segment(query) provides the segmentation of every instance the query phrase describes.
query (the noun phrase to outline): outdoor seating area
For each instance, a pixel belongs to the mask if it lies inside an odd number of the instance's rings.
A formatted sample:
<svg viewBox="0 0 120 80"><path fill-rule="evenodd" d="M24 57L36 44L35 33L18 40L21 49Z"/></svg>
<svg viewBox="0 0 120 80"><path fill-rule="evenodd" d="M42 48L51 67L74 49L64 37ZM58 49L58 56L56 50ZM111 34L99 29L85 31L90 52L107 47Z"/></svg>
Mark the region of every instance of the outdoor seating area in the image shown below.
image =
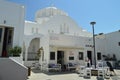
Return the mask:
<svg viewBox="0 0 120 80"><path fill-rule="evenodd" d="M76 64L74 63L70 63L70 62L64 65L52 63L47 64L46 66L46 64L42 65L44 64L39 65L38 63L32 63L35 65L33 66L37 68L35 69L40 71L37 71L43 74L45 74L49 76L50 75L54 75L56 74L57 76L62 75L66 75L64 74L68 75L67 74L71 75L73 74L77 76L75 77L79 76L77 77L83 80L90 79L88 80L93 80L93 78L96 80L96 79L99 80L107 80L107 79L111 80L112 77L111 74L110 70L108 66L104 66L103 62L102 61L98 61L100 62L97 62L96 67L96 69L94 65L89 64L89 65L88 67L88 63L85 63L85 65ZM38 67L40 68L42 69L38 69ZM37 72L36 70L34 73ZM113 78L112 80L115 80ZM117 75L113 75L115 76Z"/></svg>
<svg viewBox="0 0 120 80"><path fill-rule="evenodd" d="M52 63L46 64L41 64L41 65L37 63L33 63L33 66L31 66L37 68L35 69L40 69L41 71L54 72L66 72L64 71L68 72L66 71L72 72L70 71L74 72L73 71L78 73L80 77L91 78L91 76L96 76L109 79L110 77L110 72L109 67L105 66L104 66L103 62L97 62L96 69L93 64L92 66L90 63L85 63L87 64L85 65L78 65L74 63L68 63L64 65ZM89 66L87 65L89 64Z"/></svg>
<svg viewBox="0 0 120 80"><path fill-rule="evenodd" d="M78 72L80 77L89 78L91 78L91 76L98 76L96 77L101 78L105 79L103 78L110 79L110 72L109 67L105 66L103 66L103 62L98 62L96 66L96 68L92 66L95 66L93 65L89 67L85 66L80 66L79 71Z"/></svg>
<svg viewBox="0 0 120 80"><path fill-rule="evenodd" d="M87 67L81 65L80 68L81 66L80 70L81 68L80 72L82 73L83 72L83 74L81 74L81 76L75 72L68 71L62 72L64 71L58 72L60 71L55 72L57 71L49 72L44 72L40 70L36 69L37 70L31 70L31 74L28 78L28 80L49 80L47 79L54 80L87 80L90 79L88 80L120 80L120 70L116 70L115 68L115 71L117 75L113 76L110 76L109 73L109 68L108 67L104 67L104 72L105 70L104 75L104 79L103 78L103 76L101 75L97 76L99 75L94 76L93 74L92 76L93 73L98 74L98 69L87 68ZM100 72L99 74L103 74L103 73ZM84 74L85 72L89 74Z"/></svg>

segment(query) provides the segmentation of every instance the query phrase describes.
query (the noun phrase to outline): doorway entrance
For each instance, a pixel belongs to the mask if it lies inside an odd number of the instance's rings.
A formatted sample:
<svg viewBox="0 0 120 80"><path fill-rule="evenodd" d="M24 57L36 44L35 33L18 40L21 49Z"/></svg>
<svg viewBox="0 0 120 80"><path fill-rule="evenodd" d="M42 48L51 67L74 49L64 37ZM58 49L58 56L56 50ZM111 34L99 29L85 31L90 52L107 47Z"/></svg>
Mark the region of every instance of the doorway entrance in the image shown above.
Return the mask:
<svg viewBox="0 0 120 80"><path fill-rule="evenodd" d="M90 62L92 66L92 51L87 51L87 56L90 61Z"/></svg>
<svg viewBox="0 0 120 80"><path fill-rule="evenodd" d="M57 51L57 63L63 65L64 65L64 51Z"/></svg>
<svg viewBox="0 0 120 80"><path fill-rule="evenodd" d="M2 27L1 25L0 30L0 56L5 57L9 56L8 55L7 52L8 54L8 50L11 46L12 48L13 40L13 30L14 32L13 28L9 27Z"/></svg>

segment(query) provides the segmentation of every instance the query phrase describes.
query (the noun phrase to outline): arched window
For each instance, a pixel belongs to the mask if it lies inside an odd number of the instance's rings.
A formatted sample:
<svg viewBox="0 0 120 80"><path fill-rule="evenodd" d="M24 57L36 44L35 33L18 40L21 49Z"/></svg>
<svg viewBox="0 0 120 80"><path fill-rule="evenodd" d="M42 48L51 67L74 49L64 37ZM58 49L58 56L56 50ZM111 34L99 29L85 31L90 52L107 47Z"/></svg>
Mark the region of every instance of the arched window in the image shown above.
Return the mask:
<svg viewBox="0 0 120 80"><path fill-rule="evenodd" d="M36 32L38 35L38 28L36 28Z"/></svg>
<svg viewBox="0 0 120 80"><path fill-rule="evenodd" d="M67 24L65 23L61 25L60 26L60 33L63 34L65 33L69 33L69 28Z"/></svg>

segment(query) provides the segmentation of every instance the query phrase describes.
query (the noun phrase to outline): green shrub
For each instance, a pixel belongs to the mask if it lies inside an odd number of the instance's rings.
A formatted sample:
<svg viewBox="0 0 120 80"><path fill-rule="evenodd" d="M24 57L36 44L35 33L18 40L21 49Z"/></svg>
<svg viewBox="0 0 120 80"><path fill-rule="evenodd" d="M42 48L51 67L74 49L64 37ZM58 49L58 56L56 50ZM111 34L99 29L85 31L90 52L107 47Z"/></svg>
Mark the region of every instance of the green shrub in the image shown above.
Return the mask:
<svg viewBox="0 0 120 80"><path fill-rule="evenodd" d="M9 55L12 56L20 56L22 50L21 47L17 46L14 47L9 49Z"/></svg>

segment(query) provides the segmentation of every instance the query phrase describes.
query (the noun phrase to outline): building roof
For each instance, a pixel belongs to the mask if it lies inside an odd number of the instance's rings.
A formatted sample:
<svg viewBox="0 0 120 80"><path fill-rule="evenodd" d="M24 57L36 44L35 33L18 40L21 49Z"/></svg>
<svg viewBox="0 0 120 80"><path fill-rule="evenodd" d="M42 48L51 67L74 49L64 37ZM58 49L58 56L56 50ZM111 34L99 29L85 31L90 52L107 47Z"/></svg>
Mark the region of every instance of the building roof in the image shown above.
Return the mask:
<svg viewBox="0 0 120 80"><path fill-rule="evenodd" d="M39 32L43 34L49 33L64 34L70 35L81 36L91 37L92 35L92 34L88 32L78 25L71 17L67 15L67 13L61 10L56 8L57 7L47 7L43 9L37 11L35 17L35 22L26 21L25 24L26 22L26 26L30 26L29 27L26 27L27 32L28 32L31 26L31 30L32 30L34 26L35 30L38 29L39 29ZM27 33L25 33L27 34L29 34ZM29 31L30 32L32 31Z"/></svg>
<svg viewBox="0 0 120 80"><path fill-rule="evenodd" d="M65 12L61 10L56 8L57 7L48 7L37 11L37 12L35 16L35 20L37 18L49 17L57 15L63 15L68 16L66 12L65 14Z"/></svg>

